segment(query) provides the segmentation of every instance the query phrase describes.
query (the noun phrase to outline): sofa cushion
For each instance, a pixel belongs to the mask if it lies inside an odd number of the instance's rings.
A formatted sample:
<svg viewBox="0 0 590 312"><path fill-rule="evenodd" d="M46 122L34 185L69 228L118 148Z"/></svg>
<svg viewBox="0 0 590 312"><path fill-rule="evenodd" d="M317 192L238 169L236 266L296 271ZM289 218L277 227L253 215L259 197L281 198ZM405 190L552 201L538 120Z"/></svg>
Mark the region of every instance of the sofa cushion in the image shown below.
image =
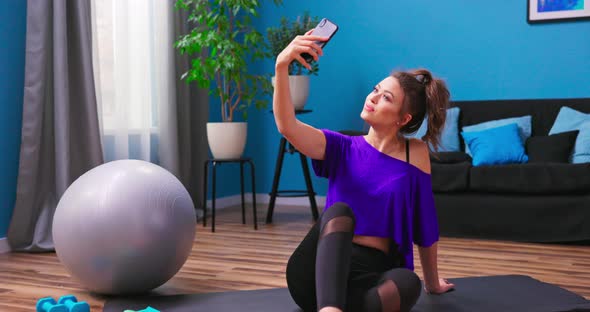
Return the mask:
<svg viewBox="0 0 590 312"><path fill-rule="evenodd" d="M445 123L441 133L440 141L439 152L447 152L460 151L460 141L459 134L458 121L460 113L460 107L455 107L447 109ZM408 136L420 139L426 134L428 126L428 118L426 117L423 121L420 128L416 132L415 134Z"/></svg>
<svg viewBox="0 0 590 312"><path fill-rule="evenodd" d="M447 163L446 164L433 162L431 165L431 172L432 188L434 192L454 192L467 191L469 183L469 171L471 167L471 162Z"/></svg>
<svg viewBox="0 0 590 312"><path fill-rule="evenodd" d="M431 162L436 163L444 163L451 164L456 163L467 162L471 163L472 161L472 157L467 154L463 152L441 152L439 153L432 153L430 154L430 158Z"/></svg>
<svg viewBox="0 0 590 312"><path fill-rule="evenodd" d="M581 125L587 122L590 122L590 114L588 114L578 111L567 106L565 106L560 108L560 110L549 132L549 134L561 133L567 131L578 129L580 129Z"/></svg>
<svg viewBox="0 0 590 312"><path fill-rule="evenodd" d="M546 162L569 163L569 159L578 135L579 130L570 131L546 136L533 136L526 140L526 152L529 157L529 162L533 163L538 162Z"/></svg>
<svg viewBox="0 0 590 312"><path fill-rule="evenodd" d="M511 124L516 124L518 127L518 133L523 143L525 142L527 138L531 136L532 122L532 118L529 114L525 116L493 120L473 125L463 127L461 131L466 133L471 132L477 132L487 130L504 126ZM470 155L473 156L470 145L466 144L465 148L465 152Z"/></svg>
<svg viewBox="0 0 590 312"><path fill-rule="evenodd" d="M575 164L580 163L590 163L590 122L586 122L588 123L583 124L580 129L576 140L570 162Z"/></svg>
<svg viewBox="0 0 590 312"><path fill-rule="evenodd" d="M563 194L575 192L580 193L590 193L590 164L534 163L518 164L492 166L476 167L471 168L469 180L470 186L470 190L474 191L489 192L498 192L528 194Z"/></svg>
<svg viewBox="0 0 590 312"><path fill-rule="evenodd" d="M515 123L511 123L503 126L479 131L465 132L461 133L472 153L473 161L473 166L495 165L500 164L525 163L528 162L528 157L525 152L524 143L519 134L519 126Z"/></svg>
<svg viewBox="0 0 590 312"><path fill-rule="evenodd" d="M590 162L590 114L586 114L566 106L563 106L560 110L549 133L550 134L562 133L562 132L574 130L580 130L572 153L570 162L575 163L583 163Z"/></svg>
<svg viewBox="0 0 590 312"><path fill-rule="evenodd" d="M467 101L454 101L450 103L453 106L460 107L461 111L459 119L459 129L468 126L488 121L528 115L532 116L532 127L531 136L547 135L552 127L561 107L566 106L586 114L590 113L590 98L579 98L577 99L547 99L489 100ZM461 150L465 150L464 142L460 136Z"/></svg>

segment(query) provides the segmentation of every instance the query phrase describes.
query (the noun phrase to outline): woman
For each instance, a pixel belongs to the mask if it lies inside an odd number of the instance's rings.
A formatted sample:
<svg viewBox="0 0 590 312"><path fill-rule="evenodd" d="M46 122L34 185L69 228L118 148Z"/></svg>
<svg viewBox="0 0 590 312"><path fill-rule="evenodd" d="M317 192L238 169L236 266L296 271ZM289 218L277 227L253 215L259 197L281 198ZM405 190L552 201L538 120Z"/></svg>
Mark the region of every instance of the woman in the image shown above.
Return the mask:
<svg viewBox="0 0 590 312"><path fill-rule="evenodd" d="M328 39L307 34L296 38L278 55L275 66L276 76L273 104L275 121L280 133L302 153L310 157L316 174L329 179L326 208L317 222L292 255L287 266L287 282L293 299L304 311L409 311L420 295L421 281L413 271L413 243L417 243L424 274L424 287L427 292L439 294L449 291L454 285L438 277L437 264L438 227L431 186L428 143L436 149L445 119L449 93L443 81L433 78L427 70L394 73L380 82L367 97L360 116L371 126L366 136L348 136L328 130L319 130L296 119L290 97L288 78L288 65L295 60L310 68L309 64L300 55L307 52L317 61L323 52L316 42ZM426 115L428 115L428 130L422 141L417 139L406 140L403 135L417 131Z"/></svg>

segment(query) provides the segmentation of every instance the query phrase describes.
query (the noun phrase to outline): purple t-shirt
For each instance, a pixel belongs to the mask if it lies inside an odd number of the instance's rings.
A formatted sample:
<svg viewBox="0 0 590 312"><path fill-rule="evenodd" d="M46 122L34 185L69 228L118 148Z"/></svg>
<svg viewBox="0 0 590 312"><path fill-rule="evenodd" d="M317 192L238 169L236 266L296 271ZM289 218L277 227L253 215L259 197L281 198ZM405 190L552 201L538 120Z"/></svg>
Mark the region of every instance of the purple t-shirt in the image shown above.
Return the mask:
<svg viewBox="0 0 590 312"><path fill-rule="evenodd" d="M439 232L430 175L411 164L380 152L366 141L363 136L349 136L323 129L326 140L325 160L311 160L315 175L328 178L329 182L326 205L326 209L336 202L343 202L349 205L353 211L356 219L355 235L388 237L398 244L401 253L405 259L405 267L414 271L413 252L413 242L424 247L429 247L439 239Z"/></svg>

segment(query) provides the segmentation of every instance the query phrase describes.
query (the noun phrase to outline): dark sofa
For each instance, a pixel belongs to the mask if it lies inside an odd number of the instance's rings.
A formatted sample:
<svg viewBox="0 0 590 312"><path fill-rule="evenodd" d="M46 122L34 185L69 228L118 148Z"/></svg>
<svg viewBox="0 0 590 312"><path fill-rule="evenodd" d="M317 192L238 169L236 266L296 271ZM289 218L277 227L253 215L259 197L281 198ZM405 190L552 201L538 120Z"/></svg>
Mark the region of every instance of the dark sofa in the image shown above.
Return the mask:
<svg viewBox="0 0 590 312"><path fill-rule="evenodd" d="M590 163L578 164L556 163L532 163L473 167L468 156L456 151L451 157L442 152L439 158L432 158L432 177L441 235L446 236L537 242L569 242L590 241ZM579 111L590 113L590 99L580 99L457 101L450 105L460 107L459 128L487 121L527 115L532 115L532 136L544 136L548 134L561 107L568 106ZM465 150L464 143L461 137L461 150Z"/></svg>

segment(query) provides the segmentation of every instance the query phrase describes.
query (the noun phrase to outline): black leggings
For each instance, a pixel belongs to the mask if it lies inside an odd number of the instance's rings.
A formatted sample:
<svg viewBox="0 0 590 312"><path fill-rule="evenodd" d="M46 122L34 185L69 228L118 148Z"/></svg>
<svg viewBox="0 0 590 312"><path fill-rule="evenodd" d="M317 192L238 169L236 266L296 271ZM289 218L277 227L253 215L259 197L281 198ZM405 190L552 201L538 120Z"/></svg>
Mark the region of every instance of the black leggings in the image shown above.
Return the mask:
<svg viewBox="0 0 590 312"><path fill-rule="evenodd" d="M419 278L414 272L401 267L403 258L397 251L397 247L393 243L390 253L386 254L380 250L352 243L355 221L353 213L349 206L343 203L335 203L321 215L319 220L312 228L289 259L286 272L288 288L294 301L305 311L316 311L326 306L336 307L346 311L400 311L404 312L409 311L416 302L421 292L421 283ZM398 300L400 309L397 310Z"/></svg>

